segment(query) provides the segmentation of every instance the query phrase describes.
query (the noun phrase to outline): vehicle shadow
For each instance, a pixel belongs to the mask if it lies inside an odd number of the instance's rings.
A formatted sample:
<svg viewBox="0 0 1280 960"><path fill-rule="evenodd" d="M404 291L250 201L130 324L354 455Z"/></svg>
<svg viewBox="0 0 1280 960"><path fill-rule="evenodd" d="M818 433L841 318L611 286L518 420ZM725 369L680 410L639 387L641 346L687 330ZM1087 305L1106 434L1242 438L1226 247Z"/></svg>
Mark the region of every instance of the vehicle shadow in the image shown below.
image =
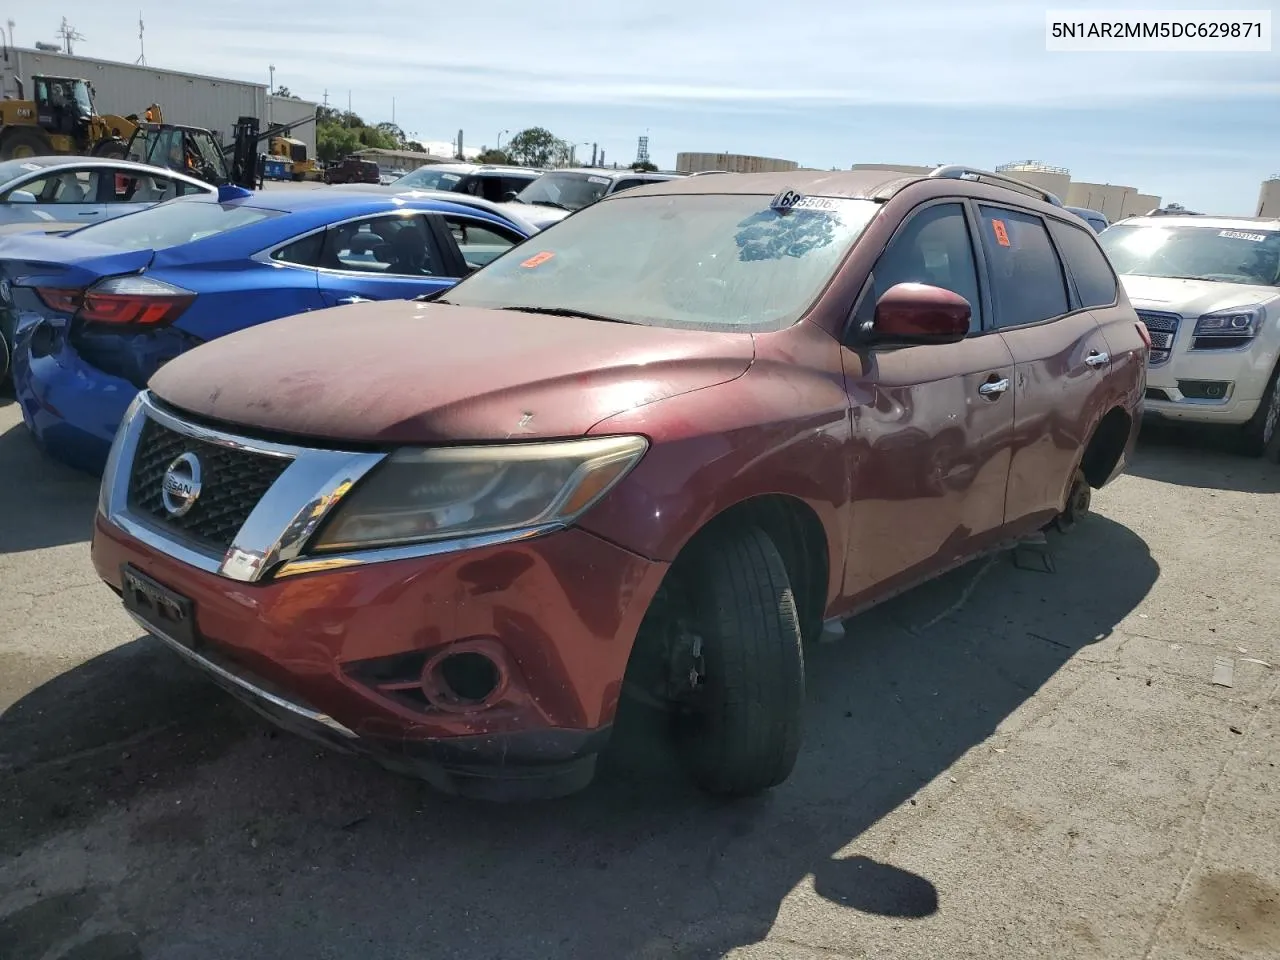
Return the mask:
<svg viewBox="0 0 1280 960"><path fill-rule="evenodd" d="M0 506L0 555L87 541L90 537L99 486L98 479L58 463L42 454L31 438L23 424L19 423L0 435L0 489L3 500Z"/></svg>
<svg viewBox="0 0 1280 960"><path fill-rule="evenodd" d="M912 920L936 913L951 892L858 840L877 820L917 802L923 812L946 786L932 783L968 751L986 740L1081 649L1104 638L1145 597L1160 573L1144 542L1129 529L1094 514L1067 537L1051 536L1056 574L1019 569L1006 554L974 563L848 622L844 641L809 648L805 747L792 779L766 796L742 803L712 802L685 785L643 713L624 715L600 778L592 788L566 800L526 806L489 806L443 797L422 785L267 729L149 639L129 644L35 689L0 719L0 772L10 784L0 805L0 857L122 805L140 811L118 873L116 916L157 952L129 956L198 957L284 956L363 957L374 942L380 955L474 958L710 958L768 937L783 901L799 886L846 910ZM51 785L47 773L68 750L78 753ZM27 952L40 956L53 935L47 927ZM64 804L56 823L40 812L52 802Z"/></svg>
<svg viewBox="0 0 1280 960"><path fill-rule="evenodd" d="M1249 493L1280 493L1280 467L1264 459L1244 456L1238 453L1235 432L1189 424L1163 423L1156 421L1143 424L1137 449L1127 468L1127 472L1155 481L1193 487Z"/></svg>

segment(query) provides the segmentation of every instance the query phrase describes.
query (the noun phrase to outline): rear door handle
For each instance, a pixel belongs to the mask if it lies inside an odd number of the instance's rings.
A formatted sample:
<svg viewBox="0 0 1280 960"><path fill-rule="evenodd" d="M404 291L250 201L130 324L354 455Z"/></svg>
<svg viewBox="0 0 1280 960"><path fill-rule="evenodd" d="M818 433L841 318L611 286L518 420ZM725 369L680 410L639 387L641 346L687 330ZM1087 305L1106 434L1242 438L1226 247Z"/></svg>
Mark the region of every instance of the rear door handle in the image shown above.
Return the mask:
<svg viewBox="0 0 1280 960"><path fill-rule="evenodd" d="M370 299L358 296L348 296L350 297L341 298L336 302L340 305L347 305L366 302L372 302Z"/></svg>
<svg viewBox="0 0 1280 960"><path fill-rule="evenodd" d="M1089 355L1085 358L1085 363L1092 368L1099 368L1109 363L1110 359L1109 353L1095 351L1091 351Z"/></svg>
<svg viewBox="0 0 1280 960"><path fill-rule="evenodd" d="M1007 378L983 383L979 388L979 393L984 396L991 397L998 397L1007 391L1009 387L1009 381Z"/></svg>

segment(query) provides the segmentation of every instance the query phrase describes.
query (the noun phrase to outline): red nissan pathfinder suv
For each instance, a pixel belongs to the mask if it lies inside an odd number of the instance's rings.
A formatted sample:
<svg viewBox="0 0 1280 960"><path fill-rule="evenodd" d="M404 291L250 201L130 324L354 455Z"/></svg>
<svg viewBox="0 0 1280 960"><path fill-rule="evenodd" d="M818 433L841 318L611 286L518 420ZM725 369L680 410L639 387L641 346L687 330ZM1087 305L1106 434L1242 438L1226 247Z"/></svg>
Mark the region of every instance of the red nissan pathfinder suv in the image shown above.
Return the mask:
<svg viewBox="0 0 1280 960"><path fill-rule="evenodd" d="M784 781L797 758L805 700L804 645L833 620L1054 523L1067 527L1088 507L1089 493L1120 473L1139 426L1149 341L1089 226L1033 186L993 174L948 167L927 176L810 172L683 178L611 196L511 250L434 301L364 303L284 319L213 341L165 365L135 402L116 438L104 479L91 552L97 570L141 626L277 721L473 797L560 795L586 785L624 695L669 709L674 741L696 783L719 796L751 795Z"/></svg>

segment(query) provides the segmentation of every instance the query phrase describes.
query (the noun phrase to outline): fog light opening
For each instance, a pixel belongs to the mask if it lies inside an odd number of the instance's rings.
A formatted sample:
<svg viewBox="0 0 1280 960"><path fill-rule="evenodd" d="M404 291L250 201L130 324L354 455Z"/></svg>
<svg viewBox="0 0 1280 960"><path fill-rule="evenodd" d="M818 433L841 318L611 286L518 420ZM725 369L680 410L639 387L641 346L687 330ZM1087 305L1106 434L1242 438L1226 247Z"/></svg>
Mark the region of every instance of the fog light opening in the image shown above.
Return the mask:
<svg viewBox="0 0 1280 960"><path fill-rule="evenodd" d="M505 691L507 678L498 653L488 649L479 649L479 645L456 646L433 657L424 667L421 684L426 699L435 708L451 712L467 711L486 708L499 700Z"/></svg>

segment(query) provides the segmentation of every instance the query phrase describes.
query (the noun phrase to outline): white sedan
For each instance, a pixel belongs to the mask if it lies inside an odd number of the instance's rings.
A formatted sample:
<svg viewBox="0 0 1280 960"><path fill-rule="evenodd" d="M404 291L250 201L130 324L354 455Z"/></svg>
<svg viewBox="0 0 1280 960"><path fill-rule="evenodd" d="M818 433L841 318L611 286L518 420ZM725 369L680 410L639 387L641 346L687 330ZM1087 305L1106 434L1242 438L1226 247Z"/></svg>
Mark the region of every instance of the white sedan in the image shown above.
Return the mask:
<svg viewBox="0 0 1280 960"><path fill-rule="evenodd" d="M69 229L121 216L175 197L201 193L217 194L216 187L194 178L174 171L123 160L68 156L38 156L0 162L0 226L5 233L26 226L33 229L56 230L62 225Z"/></svg>

